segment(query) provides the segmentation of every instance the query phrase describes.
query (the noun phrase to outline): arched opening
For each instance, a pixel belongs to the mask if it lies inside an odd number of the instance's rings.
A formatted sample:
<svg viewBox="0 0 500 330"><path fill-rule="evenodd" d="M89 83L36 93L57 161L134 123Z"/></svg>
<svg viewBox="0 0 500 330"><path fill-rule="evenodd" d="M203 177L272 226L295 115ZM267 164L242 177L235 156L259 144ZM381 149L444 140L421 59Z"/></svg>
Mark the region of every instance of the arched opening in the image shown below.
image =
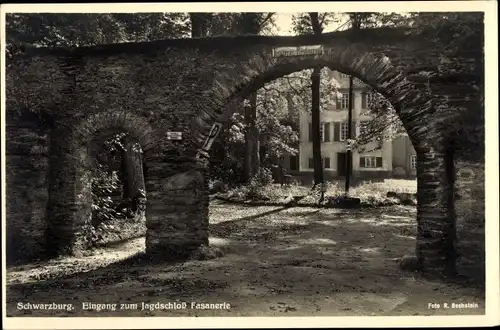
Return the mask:
<svg viewBox="0 0 500 330"><path fill-rule="evenodd" d="M382 95L391 103L400 119L416 151L418 160L416 167L418 182L417 200L418 204L417 219L418 227L415 262L420 269L441 274L455 274L455 257L453 252L454 236L454 219L452 211L454 199L450 198L453 182L448 172L453 169L446 158L446 131L440 131L431 119L435 113L424 75L412 81L401 71L394 67L388 57L369 54L360 54L358 50L348 49L344 51L335 50L325 51L324 55L310 58L278 59L270 59L267 53L258 55L251 61L245 64L245 69L239 72L239 76L230 80L221 72L220 83L216 85L215 95L224 95L212 117L218 118L214 127L227 121L234 108L233 103L246 97L251 93L263 87L266 83L294 72L310 68L325 67L350 75L360 80ZM208 136L201 145L200 154L205 156L215 137L211 134L205 134L211 129L206 125L199 130L201 136ZM202 113L193 123L194 127L201 127L200 122L209 122L207 115Z"/></svg>
<svg viewBox="0 0 500 330"><path fill-rule="evenodd" d="M49 257L67 254L77 255L94 246L111 242L123 237L123 229L128 229L126 236L132 237L137 229L139 236L145 232L145 205L147 197L144 187L147 176L143 169L144 156L150 145L151 129L144 119L125 112L117 112L111 113L103 112L87 116L83 119L61 127L53 131L51 137L50 181L46 241L46 250Z"/></svg>
<svg viewBox="0 0 500 330"><path fill-rule="evenodd" d="M92 193L91 246L98 246L144 235L146 230L145 223L146 192L143 165L142 149L140 143L126 132L100 135L91 141L89 150L91 159L91 187Z"/></svg>

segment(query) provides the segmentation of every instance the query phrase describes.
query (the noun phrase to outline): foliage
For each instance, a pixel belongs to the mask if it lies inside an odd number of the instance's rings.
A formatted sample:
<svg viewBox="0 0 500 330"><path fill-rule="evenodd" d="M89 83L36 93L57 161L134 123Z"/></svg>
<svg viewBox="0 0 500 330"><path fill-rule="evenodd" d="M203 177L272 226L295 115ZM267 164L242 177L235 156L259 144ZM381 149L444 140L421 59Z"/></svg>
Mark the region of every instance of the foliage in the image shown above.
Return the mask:
<svg viewBox="0 0 500 330"><path fill-rule="evenodd" d="M215 140L210 152L210 177L213 179L217 179L227 183L237 184L242 182L243 166L243 159L241 151L244 147L244 131L243 116L239 113L235 113L229 120L227 127L220 134L217 140Z"/></svg>
<svg viewBox="0 0 500 330"><path fill-rule="evenodd" d="M312 70L303 70L272 81L267 84L257 92L257 124L261 137L261 147L266 151L261 162L265 167L271 165L274 159L288 153L296 155L297 151L296 145L299 140L298 129L299 111L311 111L311 95L310 90L311 82L310 75ZM214 144L211 154L211 175L224 181L238 183L242 181L240 173L243 169L241 151L244 145L244 134L247 126L241 113L245 110L241 109L232 116L226 130L222 132L219 138ZM338 83L335 79L331 79L327 68L324 68L320 83L321 95L321 108L325 109L333 103L336 96ZM242 107L250 106L246 99Z"/></svg>
<svg viewBox="0 0 500 330"><path fill-rule="evenodd" d="M408 16L400 13L388 12L346 12L345 14L349 20L348 27L352 29L359 29L381 27L391 27L404 26L407 21Z"/></svg>
<svg viewBox="0 0 500 330"><path fill-rule="evenodd" d="M248 170L244 165L244 158L241 154L241 149L246 147L246 137L257 132L251 128L256 125L260 140L260 150L252 150L259 153L264 157L259 158L260 162L266 165L272 163L271 159L291 149L290 145L297 142L298 138L289 125L283 124L285 104L282 98L276 97L262 89L257 92L257 104L252 105L249 99L243 101L236 113L232 116L226 129L212 147L211 158L211 176L227 183L235 183L242 182L247 177L243 171ZM274 13L215 13L203 16L190 14L192 18L205 20L203 24L206 29L200 34L205 35L229 35L262 34L269 33L274 24ZM255 112L256 116L256 121L245 118L245 113Z"/></svg>
<svg viewBox="0 0 500 330"><path fill-rule="evenodd" d="M245 34L266 34L270 32L275 23L274 13L248 12L216 12L212 13L190 13L190 21L189 25L190 29L198 30L194 33L199 37L216 36L244 35Z"/></svg>
<svg viewBox="0 0 500 330"><path fill-rule="evenodd" d="M298 71L277 79L269 83L263 89L269 94L266 94L276 99L279 97L289 103L290 118L298 120L299 110L311 111L311 79L312 69L305 69L307 70ZM335 99L338 95L339 82L331 77L331 71L327 68L321 69L320 90L320 111L329 108L331 104L335 103Z"/></svg>
<svg viewBox="0 0 500 330"><path fill-rule="evenodd" d="M401 121L394 108L389 101L379 93L370 89L366 92L371 93L371 99L369 104L367 114L373 119L368 121L364 121L360 123L360 129L352 147L357 149L361 152L367 152L379 149L384 141L391 141L398 136L407 133ZM369 148L371 142L375 142L374 147Z"/></svg>
<svg viewBox="0 0 500 330"><path fill-rule="evenodd" d="M272 184L274 181L271 170L267 168L261 168L259 172L251 179L250 184L256 186L264 186L270 184Z"/></svg>
<svg viewBox="0 0 500 330"><path fill-rule="evenodd" d="M120 215L115 209L116 205L110 196L120 189L120 182L116 172L112 172L111 175L105 165L97 163L97 165L93 170L93 175L91 180L92 190L92 224L95 228L101 223L112 219Z"/></svg>
<svg viewBox="0 0 500 330"><path fill-rule="evenodd" d="M298 201L298 205L308 205L313 206L318 205L318 200L322 189L320 185L315 186L312 190L307 187L299 185L282 186L278 184L271 183L263 185L259 185L258 190L250 185L242 185L219 195L230 200L241 202L246 201L256 201L283 204L289 203L297 196L304 197ZM413 194L417 192L416 180L386 180L382 182L374 182L368 181L362 182L350 190L349 196L359 198L364 206L378 206L393 205L401 203L400 199L392 197L387 197L387 192L394 192L398 194ZM329 181L324 183L325 199L326 203L334 199L344 196L345 191L342 183L335 181Z"/></svg>
<svg viewBox="0 0 500 330"><path fill-rule="evenodd" d="M248 185L247 198L254 200L261 200L267 198L263 193L262 187L272 184L274 182L273 177L271 170L265 167L260 167L258 173L256 173L254 177L252 177Z"/></svg>
<svg viewBox="0 0 500 330"><path fill-rule="evenodd" d="M17 13L6 15L6 24L7 53L9 57L24 46L43 47L75 47L124 42L153 41L161 39L185 37L189 29L186 13L109 13L105 14L87 13Z"/></svg>

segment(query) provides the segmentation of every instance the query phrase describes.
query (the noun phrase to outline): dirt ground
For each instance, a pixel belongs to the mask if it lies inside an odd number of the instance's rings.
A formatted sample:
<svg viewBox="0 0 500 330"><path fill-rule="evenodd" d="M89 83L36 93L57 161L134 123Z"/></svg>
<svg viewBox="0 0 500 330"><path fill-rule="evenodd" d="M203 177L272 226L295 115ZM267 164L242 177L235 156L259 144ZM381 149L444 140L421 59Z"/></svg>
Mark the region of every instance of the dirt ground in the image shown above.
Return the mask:
<svg viewBox="0 0 500 330"><path fill-rule="evenodd" d="M7 268L7 316L263 316L448 315L484 315L484 289L428 280L415 273L401 271L396 260L405 254L412 254L415 247L415 208L401 206L372 210L343 210L329 209L235 206L212 200L210 208L211 216L211 244L224 251L224 256L211 260L156 264L147 263L138 259L144 248L144 238L136 239L114 247L95 250L91 255L80 258L63 258L47 262ZM17 308L20 304L72 304L72 310L38 310ZM230 308L214 309L193 309L192 302L230 304ZM116 304L116 311L109 305L99 311L82 308L84 303L103 304ZM142 309L143 304L163 303L168 309ZM477 303L477 308L453 308L452 303ZM186 308L175 309L174 302L186 304ZM430 308L430 304L439 304L440 308Z"/></svg>

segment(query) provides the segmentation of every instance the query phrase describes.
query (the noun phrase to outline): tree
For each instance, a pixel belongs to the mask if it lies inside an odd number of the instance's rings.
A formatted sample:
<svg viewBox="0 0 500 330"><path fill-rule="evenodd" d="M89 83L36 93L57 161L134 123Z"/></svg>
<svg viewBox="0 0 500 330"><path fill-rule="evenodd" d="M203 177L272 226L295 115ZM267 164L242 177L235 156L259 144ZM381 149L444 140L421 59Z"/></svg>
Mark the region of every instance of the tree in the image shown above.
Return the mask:
<svg viewBox="0 0 500 330"><path fill-rule="evenodd" d="M400 119L391 103L383 96L379 93L368 87L362 95L364 99L363 102L368 102L367 106L371 120L361 122L359 133L354 141L353 148L358 150L360 152L369 152L379 149L384 141L391 141L397 137L406 134L406 131Z"/></svg>
<svg viewBox="0 0 500 330"><path fill-rule="evenodd" d="M321 156L320 105L320 101L321 97L320 92L321 67L315 67L311 75L311 111L312 115L313 147L314 177L314 186L324 183L323 170L323 161ZM324 13L320 14L316 12L310 12L312 13L298 15L293 17L294 29L298 34L311 34L320 35L323 31L324 24L327 24L330 13Z"/></svg>
<svg viewBox="0 0 500 330"><path fill-rule="evenodd" d="M246 127L245 134L245 151L244 174L244 178L247 182L259 172L260 165L259 128L257 124L257 97L258 91L253 91L249 97L249 104L243 108L245 109L244 115ZM273 13L240 13L235 22L235 29L242 34L256 35L262 32L262 30L272 22Z"/></svg>
<svg viewBox="0 0 500 330"><path fill-rule="evenodd" d="M274 22L273 18L274 13L245 12L247 13L190 13L192 32L192 37L200 37L218 35L255 35L267 30ZM260 163L259 130L257 123L257 98L258 90L250 94L246 103L242 101L241 108L244 109L244 121L245 149L243 169L243 179L247 182L255 175L259 172Z"/></svg>
<svg viewBox="0 0 500 330"><path fill-rule="evenodd" d="M75 47L124 42L150 41L171 38L185 37L189 29L187 17L184 13L111 13L107 14L73 13L64 14L60 13L33 13L19 14L6 14L6 28L7 56L12 55L26 46L39 47Z"/></svg>
<svg viewBox="0 0 500 330"><path fill-rule="evenodd" d="M191 37L193 38L197 38L206 37L208 34L208 30L213 14L211 13L189 13L191 25Z"/></svg>
<svg viewBox="0 0 500 330"><path fill-rule="evenodd" d="M189 32L189 16L185 13L171 12L169 13L137 13L133 14L123 13L117 13L111 15L123 26L127 41L142 42L174 38L186 37Z"/></svg>

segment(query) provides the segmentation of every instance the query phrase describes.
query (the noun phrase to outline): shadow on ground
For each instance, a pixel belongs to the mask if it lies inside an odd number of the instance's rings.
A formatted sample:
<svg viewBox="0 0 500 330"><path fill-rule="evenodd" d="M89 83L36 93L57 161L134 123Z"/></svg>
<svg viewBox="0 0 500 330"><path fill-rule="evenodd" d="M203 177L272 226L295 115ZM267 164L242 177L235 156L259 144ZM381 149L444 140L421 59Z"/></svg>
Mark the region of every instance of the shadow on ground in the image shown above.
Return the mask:
<svg viewBox="0 0 500 330"><path fill-rule="evenodd" d="M153 264L142 258L144 240L137 240L119 249L105 251L81 261L64 259L34 268L9 269L7 293L7 316L285 316L400 315L484 314L484 290L479 287L467 287L427 280L414 273L400 271L396 260L404 254L412 254L415 247L415 207L396 207L372 210L345 210L283 207L247 207L211 202L211 244L224 251L224 256L213 260ZM28 311L15 308L18 302L28 303L53 302L74 304L74 311ZM166 303L187 302L187 309L141 310L142 303ZM467 309L429 309L429 303L450 303L454 302L477 303L479 308ZM231 309L203 310L189 308L192 302L215 303L230 303ZM118 304L116 310L82 310L83 302ZM120 303L138 303L137 308L120 310ZM64 267L71 268L64 276Z"/></svg>

